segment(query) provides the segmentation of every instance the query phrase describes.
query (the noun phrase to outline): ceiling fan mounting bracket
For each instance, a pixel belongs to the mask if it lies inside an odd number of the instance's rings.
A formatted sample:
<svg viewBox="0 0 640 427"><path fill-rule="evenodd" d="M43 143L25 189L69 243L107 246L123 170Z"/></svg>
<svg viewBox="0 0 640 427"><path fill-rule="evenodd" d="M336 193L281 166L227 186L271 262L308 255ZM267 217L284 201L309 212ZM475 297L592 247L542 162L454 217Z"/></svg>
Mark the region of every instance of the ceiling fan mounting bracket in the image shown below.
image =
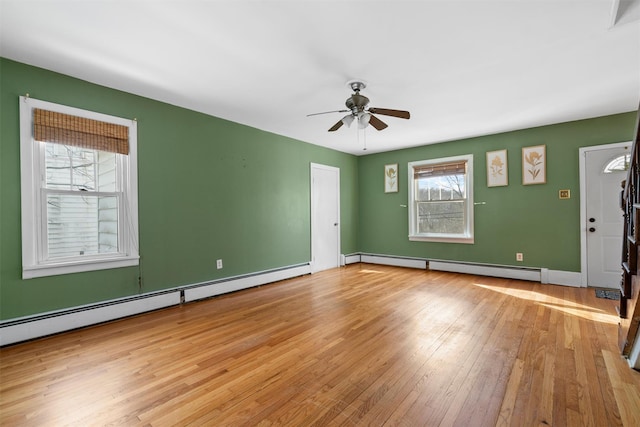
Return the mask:
<svg viewBox="0 0 640 427"><path fill-rule="evenodd" d="M355 93L359 93L359 91L366 88L366 83L360 80L350 80L347 84Z"/></svg>

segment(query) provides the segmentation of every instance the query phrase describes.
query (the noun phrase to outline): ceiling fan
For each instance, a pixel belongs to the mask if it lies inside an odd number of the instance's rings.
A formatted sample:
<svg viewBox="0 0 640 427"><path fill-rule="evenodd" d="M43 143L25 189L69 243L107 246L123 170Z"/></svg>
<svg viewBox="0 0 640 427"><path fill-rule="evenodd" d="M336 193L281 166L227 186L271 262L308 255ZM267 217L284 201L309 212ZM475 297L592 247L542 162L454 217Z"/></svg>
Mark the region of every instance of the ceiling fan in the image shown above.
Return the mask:
<svg viewBox="0 0 640 427"><path fill-rule="evenodd" d="M345 104L348 109L309 114L307 117L323 114L348 112L349 113L327 131L332 132L337 130L344 124L350 126L357 118L359 128L364 128L369 124L379 131L385 129L388 125L372 114L377 114L406 119L410 119L410 114L408 111L380 108L368 107L369 99L359 92L367 86L364 82L355 80L347 83L354 92L346 101Z"/></svg>

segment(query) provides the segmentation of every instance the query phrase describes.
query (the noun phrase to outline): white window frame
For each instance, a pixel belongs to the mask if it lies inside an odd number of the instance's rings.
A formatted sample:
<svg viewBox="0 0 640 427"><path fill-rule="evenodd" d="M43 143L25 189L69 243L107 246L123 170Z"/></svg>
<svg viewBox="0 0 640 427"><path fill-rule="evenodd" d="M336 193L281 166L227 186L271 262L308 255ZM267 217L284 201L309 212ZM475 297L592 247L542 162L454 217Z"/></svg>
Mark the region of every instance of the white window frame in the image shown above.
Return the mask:
<svg viewBox="0 0 640 427"><path fill-rule="evenodd" d="M458 156L410 162L408 164L408 168L409 216L409 241L443 242L474 244L474 213L473 190L473 154ZM465 216L466 220L464 232L459 234L431 233L419 233L417 225L417 202L415 197L416 193L416 181L414 177L414 168L427 165L433 165L447 163L459 162L466 161L465 193L466 201Z"/></svg>
<svg viewBox="0 0 640 427"><path fill-rule="evenodd" d="M103 114L21 96L19 100L20 108L21 199L22 239L22 275L23 279L132 266L139 265L138 234L137 144L137 123L133 120ZM45 191L44 144L34 140L33 111L36 108L127 126L129 130L129 155L116 154L118 165L122 206L119 206L119 245L118 252L98 255L46 259L47 235Z"/></svg>

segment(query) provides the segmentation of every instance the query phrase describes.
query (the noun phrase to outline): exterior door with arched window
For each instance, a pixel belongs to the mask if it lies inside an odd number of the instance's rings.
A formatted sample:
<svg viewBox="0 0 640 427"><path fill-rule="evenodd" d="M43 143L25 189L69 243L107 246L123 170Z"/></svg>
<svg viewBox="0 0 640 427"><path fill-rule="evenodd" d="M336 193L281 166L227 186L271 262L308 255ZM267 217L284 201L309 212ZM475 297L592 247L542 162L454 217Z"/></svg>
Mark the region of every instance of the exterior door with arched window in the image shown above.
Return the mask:
<svg viewBox="0 0 640 427"><path fill-rule="evenodd" d="M587 285L594 287L603 287L619 289L622 271L621 266L621 261L623 230L623 214L620 205L621 182L626 179L631 145L617 145L613 147L587 151L585 153L586 224L587 274Z"/></svg>

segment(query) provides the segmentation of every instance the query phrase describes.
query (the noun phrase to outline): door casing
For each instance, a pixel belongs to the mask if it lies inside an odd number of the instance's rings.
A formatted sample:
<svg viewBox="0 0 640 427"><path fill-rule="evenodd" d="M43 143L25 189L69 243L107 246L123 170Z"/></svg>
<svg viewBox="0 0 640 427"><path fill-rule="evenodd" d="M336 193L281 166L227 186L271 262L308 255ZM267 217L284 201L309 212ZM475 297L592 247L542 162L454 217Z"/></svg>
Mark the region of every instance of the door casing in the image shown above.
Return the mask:
<svg viewBox="0 0 640 427"><path fill-rule="evenodd" d="M314 163L310 163L311 224L311 273L326 269L340 266L341 253L341 247L340 236L341 232L340 221L340 169L335 167ZM316 192L321 190L315 184L317 175L323 172L330 172L336 180L333 194L329 196L333 199L333 203L325 208L324 206L316 206ZM335 247L335 252L327 256L327 262L320 265L315 261L318 256L318 240L323 233L336 233L331 236L336 238ZM325 264L331 267L324 267Z"/></svg>
<svg viewBox="0 0 640 427"><path fill-rule="evenodd" d="M588 283L587 269L588 265L587 254L587 206L586 197L587 199L586 176L586 153L590 151L605 150L615 148L622 148L626 146L632 147L632 141L625 142L599 145L597 146L583 147L579 149L579 167L580 189L580 211L581 261L581 287L587 287ZM623 251L621 246L620 251Z"/></svg>

